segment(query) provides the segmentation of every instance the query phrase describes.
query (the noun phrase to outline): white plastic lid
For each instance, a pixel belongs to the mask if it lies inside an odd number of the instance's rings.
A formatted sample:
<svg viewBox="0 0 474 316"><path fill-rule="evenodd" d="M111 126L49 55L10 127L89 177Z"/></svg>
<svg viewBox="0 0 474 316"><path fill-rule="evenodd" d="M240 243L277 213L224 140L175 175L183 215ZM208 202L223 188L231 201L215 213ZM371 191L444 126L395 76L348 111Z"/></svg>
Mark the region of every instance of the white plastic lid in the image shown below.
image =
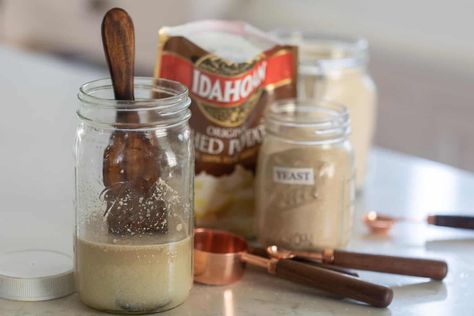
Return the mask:
<svg viewBox="0 0 474 316"><path fill-rule="evenodd" d="M72 257L66 254L60 252L49 250L38 249L36 250L23 250L10 252L0 253L0 298L24 301L38 301L54 299L68 295L74 292L73 263Z"/></svg>

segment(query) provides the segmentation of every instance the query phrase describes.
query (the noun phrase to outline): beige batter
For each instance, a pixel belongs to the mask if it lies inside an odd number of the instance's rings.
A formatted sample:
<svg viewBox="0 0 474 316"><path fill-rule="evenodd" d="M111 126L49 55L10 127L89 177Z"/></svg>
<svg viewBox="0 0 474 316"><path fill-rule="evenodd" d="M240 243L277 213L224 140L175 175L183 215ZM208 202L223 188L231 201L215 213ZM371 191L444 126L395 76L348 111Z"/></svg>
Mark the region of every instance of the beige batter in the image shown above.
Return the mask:
<svg viewBox="0 0 474 316"><path fill-rule="evenodd" d="M183 302L188 295L193 282L192 271L192 249L193 245L191 236L176 242L157 244L151 244L146 236L136 236L136 240L130 241L115 240L115 244L93 242L80 239L76 239L76 285L80 294L80 298L85 304L100 310L127 313L139 313L163 311L170 309Z"/></svg>

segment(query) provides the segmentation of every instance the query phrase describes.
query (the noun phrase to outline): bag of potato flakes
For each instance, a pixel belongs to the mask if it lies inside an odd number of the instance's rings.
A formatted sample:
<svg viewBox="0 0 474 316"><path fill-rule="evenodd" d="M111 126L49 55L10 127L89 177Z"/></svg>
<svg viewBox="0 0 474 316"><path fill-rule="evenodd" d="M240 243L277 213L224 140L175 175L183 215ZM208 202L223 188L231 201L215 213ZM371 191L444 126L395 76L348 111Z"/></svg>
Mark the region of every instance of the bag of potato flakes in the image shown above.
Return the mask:
<svg viewBox="0 0 474 316"><path fill-rule="evenodd" d="M192 101L190 125L194 132L195 142L195 213L197 225L228 230L249 237L254 235L254 179L258 150L264 136L262 116L267 105L279 99L296 97L296 74L297 52L294 46L279 44L276 39L242 22L214 21L201 21L174 27L163 27L159 33L160 39L155 76L181 82L188 87Z"/></svg>

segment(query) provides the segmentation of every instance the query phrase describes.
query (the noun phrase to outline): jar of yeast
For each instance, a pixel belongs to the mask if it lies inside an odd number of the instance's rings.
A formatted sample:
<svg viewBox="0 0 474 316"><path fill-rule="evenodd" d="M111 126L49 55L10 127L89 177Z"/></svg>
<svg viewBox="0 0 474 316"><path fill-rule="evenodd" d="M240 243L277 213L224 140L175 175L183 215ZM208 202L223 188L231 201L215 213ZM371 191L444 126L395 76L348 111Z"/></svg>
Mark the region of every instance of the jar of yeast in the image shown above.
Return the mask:
<svg viewBox="0 0 474 316"><path fill-rule="evenodd" d="M257 224L259 240L265 245L275 245L293 249L311 250L322 247L344 247L349 240L354 202L354 171L352 145L350 139L350 123L348 110L342 105L328 101L320 102L288 100L272 104L267 112L265 118L266 137L260 151L257 169Z"/></svg>

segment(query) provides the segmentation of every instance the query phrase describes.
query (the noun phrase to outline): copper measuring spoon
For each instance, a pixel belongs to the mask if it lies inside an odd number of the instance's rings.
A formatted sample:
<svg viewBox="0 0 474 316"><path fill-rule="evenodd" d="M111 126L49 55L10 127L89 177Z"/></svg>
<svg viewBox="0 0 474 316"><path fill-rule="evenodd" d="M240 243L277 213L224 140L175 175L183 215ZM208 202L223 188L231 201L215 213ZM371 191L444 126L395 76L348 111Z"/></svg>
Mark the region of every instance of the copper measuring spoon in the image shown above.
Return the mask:
<svg viewBox="0 0 474 316"><path fill-rule="evenodd" d="M347 269L335 266L331 264L327 264L311 259L293 256L289 257L283 258L281 259L289 259L305 263L306 264L313 265L322 268L327 269L355 277L359 277L358 273L352 270ZM265 257L271 257L271 256L265 247L257 247L251 246L248 250L249 253L260 256Z"/></svg>
<svg viewBox="0 0 474 316"><path fill-rule="evenodd" d="M199 228L194 231L194 280L199 283L214 285L224 285L238 281L243 275L246 264L257 266L265 269L269 273L288 280L322 290L333 294L363 302L376 307L386 307L392 302L393 292L390 288L368 282L343 274L291 260L272 258L271 259L255 255L249 254L247 243L241 238L228 232L209 229Z"/></svg>
<svg viewBox="0 0 474 316"><path fill-rule="evenodd" d="M452 215L431 215L424 219L401 217L393 217L375 212L370 212L364 215L363 220L372 233L381 234L387 234L393 226L395 224L400 221L410 221L421 222L425 221L431 225L447 227L469 229L474 229L474 216Z"/></svg>
<svg viewBox="0 0 474 316"><path fill-rule="evenodd" d="M448 269L446 262L438 260L380 255L353 252L331 249L324 249L319 252L295 251L291 251L274 245L267 248L268 253L273 257L283 259L298 257L319 261L325 263L332 264L340 267L363 270L413 276L424 277L430 278L436 280L441 280L446 276Z"/></svg>

